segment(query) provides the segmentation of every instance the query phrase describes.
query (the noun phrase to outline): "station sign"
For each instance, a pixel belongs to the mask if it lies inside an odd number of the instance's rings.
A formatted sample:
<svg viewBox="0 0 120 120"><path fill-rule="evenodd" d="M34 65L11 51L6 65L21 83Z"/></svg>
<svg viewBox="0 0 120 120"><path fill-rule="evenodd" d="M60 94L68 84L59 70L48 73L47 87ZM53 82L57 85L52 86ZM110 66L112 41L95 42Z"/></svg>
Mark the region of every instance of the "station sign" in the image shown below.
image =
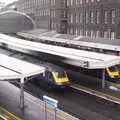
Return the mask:
<svg viewBox="0 0 120 120"><path fill-rule="evenodd" d="M58 107L58 101L54 99L47 96L43 96L43 101L48 104L56 108Z"/></svg>

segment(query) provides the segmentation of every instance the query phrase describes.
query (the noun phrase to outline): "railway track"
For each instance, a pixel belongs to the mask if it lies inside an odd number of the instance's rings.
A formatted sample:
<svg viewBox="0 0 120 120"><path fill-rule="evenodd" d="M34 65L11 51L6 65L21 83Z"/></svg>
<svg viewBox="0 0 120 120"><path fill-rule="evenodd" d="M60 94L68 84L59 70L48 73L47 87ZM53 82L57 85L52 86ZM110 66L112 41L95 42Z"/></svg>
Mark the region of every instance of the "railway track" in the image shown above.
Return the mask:
<svg viewBox="0 0 120 120"><path fill-rule="evenodd" d="M35 96L40 99L42 99L43 95L47 95L56 99L59 100L59 108L70 114L71 114L78 118L82 120L120 120L120 116L119 111L120 111L119 107L117 107L113 105L105 104L107 103L103 101L97 97L91 95L74 89L73 88L63 89L65 90L51 91L47 91L43 90L37 86L29 82L24 86L25 90L34 96ZM74 79L78 79L80 77L76 78L74 76ZM84 79L86 82L87 80L86 78L86 80ZM14 53L17 54L17 53L18 52Z"/></svg>
<svg viewBox="0 0 120 120"><path fill-rule="evenodd" d="M52 91L46 91L42 89L37 86L30 83L29 83L25 85L25 91L26 91L40 99L42 99L43 95L47 95L56 99L59 100L59 108L68 113L73 115L81 120L114 120L118 120L120 119L119 110L120 110L118 106L118 109L115 104L110 104L96 97L82 92L74 89L70 88L64 90Z"/></svg>

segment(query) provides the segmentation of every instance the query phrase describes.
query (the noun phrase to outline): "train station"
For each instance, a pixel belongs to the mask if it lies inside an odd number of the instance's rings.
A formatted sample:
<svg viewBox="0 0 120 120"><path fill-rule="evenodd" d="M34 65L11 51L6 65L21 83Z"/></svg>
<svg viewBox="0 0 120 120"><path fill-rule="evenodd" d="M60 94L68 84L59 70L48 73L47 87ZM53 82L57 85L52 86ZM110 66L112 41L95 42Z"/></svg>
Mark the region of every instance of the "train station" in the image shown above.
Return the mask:
<svg viewBox="0 0 120 120"><path fill-rule="evenodd" d="M90 30L84 29L85 25L81 23L83 31L83 34L78 34L78 29L75 28L77 34L72 34L72 25L69 30L69 16L73 22L74 20L71 11L71 18L70 15L70 6L75 5L75 10L77 13L79 5L84 5L82 10L86 10L86 12L80 13L86 16L84 19L92 22L98 19L98 10L96 14L92 11L88 12L84 7L89 3L92 8L93 1L87 3L82 1L70 2L70 0L60 1L43 2L39 0L39 5L36 9L37 2L32 2L28 4L28 0L25 5L23 0L19 0L4 6L1 2L0 23L0 120L119 120L120 116L119 112L120 106L120 54L119 31L114 30L114 28L108 28L107 32L101 30L101 36L93 35L98 33L98 29L94 29L95 33ZM102 10L104 10L105 22L107 25L107 18L112 19L112 24L119 24L113 21L114 17L117 13L114 7L110 13L108 10L102 8L102 1L95 1L96 3L101 5ZM81 14L79 20L76 13L75 21L81 22ZM27 4L30 11L26 11ZM22 4L25 9L20 8ZM40 12L40 16L38 15L38 11ZM56 10L60 9L62 12ZM45 7L46 4L49 7ZM41 8L40 5L43 5Z"/></svg>

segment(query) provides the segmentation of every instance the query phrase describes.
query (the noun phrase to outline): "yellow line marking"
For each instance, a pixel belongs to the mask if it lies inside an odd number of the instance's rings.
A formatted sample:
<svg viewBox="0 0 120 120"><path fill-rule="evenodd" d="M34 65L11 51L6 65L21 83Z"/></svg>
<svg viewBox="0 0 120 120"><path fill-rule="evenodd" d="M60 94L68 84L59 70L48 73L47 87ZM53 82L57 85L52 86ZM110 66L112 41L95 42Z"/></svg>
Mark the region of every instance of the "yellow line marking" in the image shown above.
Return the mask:
<svg viewBox="0 0 120 120"><path fill-rule="evenodd" d="M84 86L79 85L75 84L73 84L70 86L77 89L81 89L79 90L83 91L81 90L88 91L89 93L93 93L92 94L100 97L103 96L101 97L106 97L106 98L111 100L112 101L116 102L116 103L120 104L120 99L116 97L110 95L97 91L94 90L86 87Z"/></svg>
<svg viewBox="0 0 120 120"><path fill-rule="evenodd" d="M1 107L0 108L0 109L7 113L13 117L17 120L23 120L13 114L11 113L7 110Z"/></svg>

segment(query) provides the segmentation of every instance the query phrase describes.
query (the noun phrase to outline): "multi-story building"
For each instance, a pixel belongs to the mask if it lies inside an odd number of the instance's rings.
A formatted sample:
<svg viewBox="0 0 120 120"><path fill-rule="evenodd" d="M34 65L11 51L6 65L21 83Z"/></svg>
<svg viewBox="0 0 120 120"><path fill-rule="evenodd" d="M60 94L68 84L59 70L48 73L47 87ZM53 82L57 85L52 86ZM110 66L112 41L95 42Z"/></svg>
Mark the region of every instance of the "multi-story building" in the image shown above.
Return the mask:
<svg viewBox="0 0 120 120"><path fill-rule="evenodd" d="M50 23L49 24L50 18L50 0L19 0L17 3L17 10L21 12L23 12L27 14L32 17L36 24L36 27L40 28L44 28L48 29L48 26L51 26L49 25Z"/></svg>
<svg viewBox="0 0 120 120"><path fill-rule="evenodd" d="M36 23L36 26L40 28L54 29L61 33L66 33L71 34L88 36L95 37L102 37L114 39L115 38L120 38L120 29L119 25L120 17L120 0L19 0L18 3L18 10L26 13L33 17Z"/></svg>
<svg viewBox="0 0 120 120"><path fill-rule="evenodd" d="M68 0L18 0L17 5L17 10L21 12L23 12L31 16L34 20L36 24L37 29L38 28L41 28L53 30L57 29L57 31L63 33L67 33L67 28L66 30L67 26L66 27L67 23L67 17L66 8L67 3L66 1Z"/></svg>
<svg viewBox="0 0 120 120"><path fill-rule="evenodd" d="M118 0L67 0L67 10L68 22L67 33L72 34L77 34L94 37L102 37L115 39L113 38L119 38L120 34L120 25L119 27L120 21L120 1Z"/></svg>

